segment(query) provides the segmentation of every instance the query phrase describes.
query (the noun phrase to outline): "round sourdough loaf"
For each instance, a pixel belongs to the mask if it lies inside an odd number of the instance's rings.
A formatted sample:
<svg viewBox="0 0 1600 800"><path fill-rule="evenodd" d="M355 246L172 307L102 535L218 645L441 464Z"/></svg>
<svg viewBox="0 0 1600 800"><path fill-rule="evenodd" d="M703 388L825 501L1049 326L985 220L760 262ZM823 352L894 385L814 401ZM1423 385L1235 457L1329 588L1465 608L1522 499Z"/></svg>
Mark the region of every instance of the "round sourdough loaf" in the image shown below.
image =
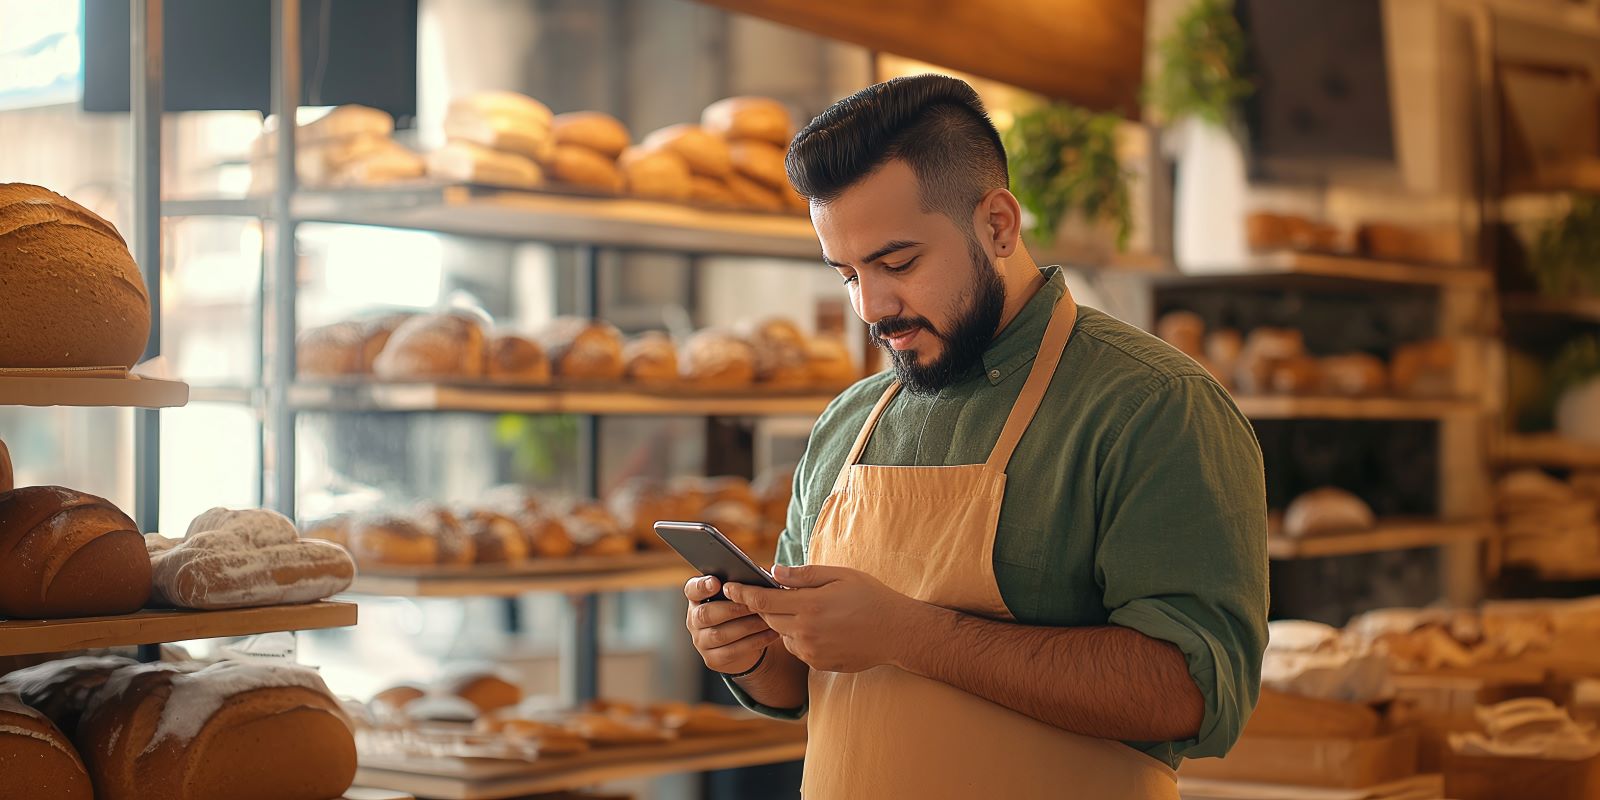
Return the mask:
<svg viewBox="0 0 1600 800"><path fill-rule="evenodd" d="M142 608L152 592L152 574L145 542L131 519L105 499L57 486L34 486L0 493L0 617L47 618L127 614Z"/></svg>
<svg viewBox="0 0 1600 800"><path fill-rule="evenodd" d="M29 800L33 798L50 798L54 800L92 800L94 794L89 775L81 759L65 735L41 713L23 704L17 696L0 693L0 800Z"/></svg>

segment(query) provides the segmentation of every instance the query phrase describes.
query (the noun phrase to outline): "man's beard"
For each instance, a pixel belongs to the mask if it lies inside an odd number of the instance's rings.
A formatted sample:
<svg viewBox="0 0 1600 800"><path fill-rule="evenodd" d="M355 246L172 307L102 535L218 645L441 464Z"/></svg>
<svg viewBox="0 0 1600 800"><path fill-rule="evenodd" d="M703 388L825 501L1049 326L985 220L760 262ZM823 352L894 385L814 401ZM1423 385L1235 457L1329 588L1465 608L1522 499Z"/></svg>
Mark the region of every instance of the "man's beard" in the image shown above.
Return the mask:
<svg viewBox="0 0 1600 800"><path fill-rule="evenodd" d="M976 242L971 242L968 249L975 280L959 301L965 307L946 330L937 329L924 317L892 317L873 323L869 329L873 343L886 351L899 381L914 394L933 395L967 375L979 361L993 339L1003 314L1005 299L1004 283L989 261L987 255ZM906 333L920 328L943 342L943 353L935 360L923 364L913 350L900 351L888 346L885 337Z"/></svg>

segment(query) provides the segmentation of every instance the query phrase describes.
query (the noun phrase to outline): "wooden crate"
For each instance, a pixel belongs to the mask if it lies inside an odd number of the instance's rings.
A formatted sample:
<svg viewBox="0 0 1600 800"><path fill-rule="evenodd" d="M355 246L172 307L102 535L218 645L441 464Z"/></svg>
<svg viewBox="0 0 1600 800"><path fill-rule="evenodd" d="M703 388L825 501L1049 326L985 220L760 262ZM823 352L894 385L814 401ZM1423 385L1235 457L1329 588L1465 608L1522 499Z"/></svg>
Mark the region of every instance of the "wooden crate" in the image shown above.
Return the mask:
<svg viewBox="0 0 1600 800"><path fill-rule="evenodd" d="M1180 776L1214 780L1345 788L1369 787L1402 779L1418 773L1418 732L1410 727L1378 736L1363 738L1296 738L1277 736L1242 736L1228 756L1221 759L1198 759L1185 761L1180 769Z"/></svg>

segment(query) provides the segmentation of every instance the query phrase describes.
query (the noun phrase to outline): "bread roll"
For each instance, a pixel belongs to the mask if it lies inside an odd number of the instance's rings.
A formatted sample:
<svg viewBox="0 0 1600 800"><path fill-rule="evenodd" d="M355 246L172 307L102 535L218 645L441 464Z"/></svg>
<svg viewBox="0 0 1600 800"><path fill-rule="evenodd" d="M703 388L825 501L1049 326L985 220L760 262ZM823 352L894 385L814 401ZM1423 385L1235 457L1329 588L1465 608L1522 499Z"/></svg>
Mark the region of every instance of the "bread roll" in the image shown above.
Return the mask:
<svg viewBox="0 0 1600 800"><path fill-rule="evenodd" d="M427 170L426 162L422 156L391 140L385 140L376 148L343 164L329 175L329 184L338 187L354 187L377 186L422 178Z"/></svg>
<svg viewBox="0 0 1600 800"><path fill-rule="evenodd" d="M1454 394L1454 371L1456 358L1453 344L1447 339L1432 339L1402 345L1395 350L1389 368L1390 386L1396 395L1411 397L1447 397Z"/></svg>
<svg viewBox="0 0 1600 800"><path fill-rule="evenodd" d="M360 322L363 339L361 360L362 364L361 370L362 374L371 374L378 356L396 330L407 321L420 314L416 312L396 312Z"/></svg>
<svg viewBox="0 0 1600 800"><path fill-rule="evenodd" d="M416 509L416 522L438 540L438 564L450 566L465 566L474 563L475 557L474 543L457 516L447 508L434 504L424 504Z"/></svg>
<svg viewBox="0 0 1600 800"><path fill-rule="evenodd" d="M682 377L699 390L723 390L748 388L755 379L755 354L749 343L728 332L712 329L698 332L686 342L680 366Z"/></svg>
<svg viewBox="0 0 1600 800"><path fill-rule="evenodd" d="M1213 375L1219 383L1231 391L1243 348L1243 339L1239 331L1232 329L1220 329L1207 334L1205 341L1205 357L1214 371Z"/></svg>
<svg viewBox="0 0 1600 800"><path fill-rule="evenodd" d="M653 132L645 137L640 146L646 150L662 150L672 152L683 158L693 174L716 178L726 178L732 171L732 161L728 143L697 125L685 123L665 127Z"/></svg>
<svg viewBox="0 0 1600 800"><path fill-rule="evenodd" d="M741 205L739 198L733 192L724 179L707 177L695 175L690 177L690 200L699 204L720 208L734 208Z"/></svg>
<svg viewBox="0 0 1600 800"><path fill-rule="evenodd" d="M374 362L374 373L385 380L428 380L446 378L480 378L485 374L485 332L479 320L462 313L420 315L406 321L397 328Z"/></svg>
<svg viewBox="0 0 1600 800"><path fill-rule="evenodd" d="M860 379L860 372L843 341L829 337L811 337L806 342L806 360L813 384L826 387L845 387Z"/></svg>
<svg viewBox="0 0 1600 800"><path fill-rule="evenodd" d="M233 800L321 800L342 795L352 782L356 767L355 745L350 720L314 671L300 667L226 661L202 668L199 664L144 664L120 669L95 695L81 723L78 740L99 800L135 800L155 797L189 800L224 797Z"/></svg>
<svg viewBox="0 0 1600 800"><path fill-rule="evenodd" d="M83 656L52 661L12 672L0 678L0 696L11 694L18 696L22 702L43 714L70 739L75 735L79 721L93 695L117 669L137 663L131 659L117 656Z"/></svg>
<svg viewBox="0 0 1600 800"><path fill-rule="evenodd" d="M428 174L432 177L448 181L466 182L522 189L539 188L544 182L544 173L538 163L531 158L515 153L499 151L465 141L452 141L428 154L426 160Z"/></svg>
<svg viewBox="0 0 1600 800"><path fill-rule="evenodd" d="M303 528L301 534L303 538L323 540L347 548L349 544L349 534L351 523L351 517L346 514L340 514L307 523Z"/></svg>
<svg viewBox="0 0 1600 800"><path fill-rule="evenodd" d="M350 104L336 107L316 120L297 126L295 137L297 146L313 146L327 142L354 138L377 137L386 138L392 135L394 125L392 116L381 110L359 105ZM278 119L276 115L269 115L264 119L261 134L252 144L252 156L270 156L276 153Z"/></svg>
<svg viewBox="0 0 1600 800"><path fill-rule="evenodd" d="M812 374L805 355L806 337L792 321L781 318L770 318L752 326L747 336L752 346L755 359L755 376L758 383L766 386L786 388L806 387L812 383Z"/></svg>
<svg viewBox="0 0 1600 800"><path fill-rule="evenodd" d="M66 735L41 713L25 705L14 695L0 693L0 800L27 800L31 798L49 798L53 800L94 800L94 792L87 769Z"/></svg>
<svg viewBox="0 0 1600 800"><path fill-rule="evenodd" d="M737 199L740 206L763 211L783 211L786 206L782 194L738 173L731 173L724 178L729 189Z"/></svg>
<svg viewBox="0 0 1600 800"><path fill-rule="evenodd" d="M554 376L566 381L619 381L624 375L623 346L621 334L614 326L604 321L570 317L557 318L541 335L540 339L552 363Z"/></svg>
<svg viewBox="0 0 1600 800"><path fill-rule="evenodd" d="M1387 388L1388 378L1387 368L1382 360L1370 355L1357 353L1321 359L1320 365L1326 390L1334 394L1349 396L1369 396L1383 394Z"/></svg>
<svg viewBox="0 0 1600 800"><path fill-rule="evenodd" d="M557 115L553 118L552 129L556 144L582 147L614 160L630 145L631 138L625 126L613 116L598 111L579 111Z"/></svg>
<svg viewBox="0 0 1600 800"><path fill-rule="evenodd" d="M667 545L654 531L653 524L658 521L675 521L683 519L679 516L681 505L661 482L646 478L634 478L609 496L607 505L610 512L631 535L639 549L667 549Z"/></svg>
<svg viewBox="0 0 1600 800"><path fill-rule="evenodd" d="M0 314L0 368L132 367L143 354L150 328L150 304L144 281L123 239L109 222L80 205L47 189L27 184L0 184L0 287L4 287L5 313Z"/></svg>
<svg viewBox="0 0 1600 800"><path fill-rule="evenodd" d="M304 378L340 378L361 374L364 370L363 354L366 337L362 324L351 322L341 322L307 329L301 332L296 341L296 365L299 375Z"/></svg>
<svg viewBox="0 0 1600 800"><path fill-rule="evenodd" d="M667 490L679 501L682 511L680 519L691 520L699 518L705 511L709 503L704 478L693 476L680 476L669 481Z"/></svg>
<svg viewBox="0 0 1600 800"><path fill-rule="evenodd" d="M520 563L526 560L529 554L529 545L520 525L510 517L492 512L479 510L468 516L464 522L465 531L474 541L474 558L476 563Z"/></svg>
<svg viewBox="0 0 1600 800"><path fill-rule="evenodd" d="M675 385L678 381L678 363L675 344L666 333L652 331L645 333L629 341L622 352L625 365L624 376L629 382L640 385L658 387Z"/></svg>
<svg viewBox="0 0 1600 800"><path fill-rule="evenodd" d="M603 506L595 503L580 503L569 509L564 519L564 525L572 541L577 544L579 554L587 556L621 556L634 550L634 539Z"/></svg>
<svg viewBox="0 0 1600 800"><path fill-rule="evenodd" d="M578 546L569 534L563 521L554 515L536 512L528 512L518 517L531 557L549 559L570 557L576 553Z"/></svg>
<svg viewBox="0 0 1600 800"><path fill-rule="evenodd" d="M753 511L760 511L760 501L749 480L738 476L727 475L705 478L701 483L705 504L710 505L721 503L733 503L745 506Z"/></svg>
<svg viewBox="0 0 1600 800"><path fill-rule="evenodd" d="M394 716L393 712L402 712L411 704L423 698L426 694L423 688L412 684L403 684L383 690L374 695L369 704L379 712L379 716Z"/></svg>
<svg viewBox="0 0 1600 800"><path fill-rule="evenodd" d="M592 744L600 747L652 744L670 741L670 735L656 728L630 723L609 715L596 713L580 713L573 716L566 721L567 728Z"/></svg>
<svg viewBox="0 0 1600 800"><path fill-rule="evenodd" d="M588 742L557 723L513 717L490 717L479 719L476 724L477 730L521 740L531 740L537 743L539 757L558 757L580 754L589 750ZM551 800L578 800L578 795L563 796L557 795ZM600 796L585 793L581 800L600 800Z"/></svg>
<svg viewBox="0 0 1600 800"><path fill-rule="evenodd" d="M690 199L693 193L692 174L687 161L675 152L642 150L638 148L627 148L619 158L619 165L624 173L628 192L632 195L645 198L680 202Z"/></svg>
<svg viewBox="0 0 1600 800"><path fill-rule="evenodd" d="M1302 494L1289 504L1284 516L1283 531L1285 535L1296 538L1335 533L1373 529L1376 522L1372 509L1358 497L1341 489L1325 487Z"/></svg>
<svg viewBox="0 0 1600 800"><path fill-rule="evenodd" d="M296 154L297 177L306 187L325 187L333 184L337 175L361 160L381 154L390 146L399 147L383 134L363 134L355 136L328 140L300 148ZM267 165L273 164L269 157Z"/></svg>
<svg viewBox="0 0 1600 800"><path fill-rule="evenodd" d="M506 91L487 91L472 94L453 100L448 107L444 123L445 134L451 141L468 142L505 153L514 153L542 163L550 159L555 141L552 131L553 117L549 109L538 101L524 95Z"/></svg>
<svg viewBox="0 0 1600 800"><path fill-rule="evenodd" d="M1320 361L1307 355L1275 362L1272 367L1270 388L1278 394L1309 395L1318 394L1324 392L1324 379Z"/></svg>
<svg viewBox="0 0 1600 800"><path fill-rule="evenodd" d="M1205 357L1205 322L1199 315L1188 311L1174 311L1163 315L1157 322L1156 331L1158 337L1191 358L1200 359Z"/></svg>
<svg viewBox="0 0 1600 800"><path fill-rule="evenodd" d="M776 192L789 191L790 187L784 163L785 154L783 148L766 142L751 140L732 141L729 146L731 161L736 172Z"/></svg>
<svg viewBox="0 0 1600 800"><path fill-rule="evenodd" d="M451 723L473 723L479 716L478 708L468 701L450 694L430 693L409 704L404 709L405 717L415 721Z"/></svg>
<svg viewBox="0 0 1600 800"><path fill-rule="evenodd" d="M486 367L487 376L491 381L532 385L544 385L550 383L552 376L551 365L542 347L532 340L517 335L503 334L494 337L489 343Z"/></svg>
<svg viewBox="0 0 1600 800"><path fill-rule="evenodd" d="M354 562L343 548L321 540L301 539L291 520L265 508L235 511L219 508L210 510L196 519L180 544L152 558L155 600L174 607L210 610L314 602L347 589L354 578Z"/></svg>
<svg viewBox="0 0 1600 800"><path fill-rule="evenodd" d="M1266 394L1272 387L1274 370L1278 363L1306 355L1303 336L1298 330L1262 327L1251 331L1240 354L1235 374L1235 384L1243 394Z"/></svg>
<svg viewBox="0 0 1600 800"><path fill-rule="evenodd" d="M705 108L701 117L702 126L708 131L729 140L753 140L785 148L794 134L794 124L787 108L775 100L763 97L740 96L727 98L713 103Z"/></svg>
<svg viewBox="0 0 1600 800"><path fill-rule="evenodd" d="M472 703L482 715L519 704L523 698L523 692L517 685L491 670L477 668L456 671L442 678L439 685L441 691Z"/></svg>
<svg viewBox="0 0 1600 800"><path fill-rule="evenodd" d="M14 489L0 495L0 618L52 618L127 614L142 608L152 592L150 564L144 541L133 521L105 499L57 486L39 486Z"/></svg>
<svg viewBox="0 0 1600 800"><path fill-rule="evenodd" d="M575 186L612 194L621 194L627 186L622 172L612 159L588 148L571 145L556 145L549 163L549 174L555 180Z"/></svg>
<svg viewBox="0 0 1600 800"><path fill-rule="evenodd" d="M389 566L430 566L440 563L440 540L428 530L407 518L393 515L380 514L357 517L351 521L349 549L359 563Z"/></svg>

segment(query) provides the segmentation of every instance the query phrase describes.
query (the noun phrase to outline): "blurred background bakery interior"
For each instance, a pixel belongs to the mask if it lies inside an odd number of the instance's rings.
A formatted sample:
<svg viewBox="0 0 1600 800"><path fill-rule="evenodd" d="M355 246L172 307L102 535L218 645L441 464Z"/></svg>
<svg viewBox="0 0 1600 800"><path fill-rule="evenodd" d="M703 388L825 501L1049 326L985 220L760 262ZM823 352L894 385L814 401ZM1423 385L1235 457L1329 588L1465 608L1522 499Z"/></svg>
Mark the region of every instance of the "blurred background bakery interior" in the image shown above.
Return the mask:
<svg viewBox="0 0 1600 800"><path fill-rule="evenodd" d="M1063 265L1076 300L1149 330L1192 357L1228 388L1260 437L1271 509L1272 638L1258 711L1229 758L1186 762L1179 783L1185 798L1600 798L1600 233L1600 3L1595 0L879 0L809 4L754 0L0 0L0 487L68 486L90 501L0 494L0 508L61 508L105 539L82 603L39 604L0 587L0 673L92 652L191 665L147 680L201 696L212 659L251 665L230 691L313 692L318 703L272 733L303 747L236 769L255 776L302 770L352 798L632 797L641 800L795 797L805 728L744 715L684 636L682 584L692 573L649 529L655 518L707 519L748 551L771 557L812 421L842 388L885 367L820 254L804 201L788 186L781 159L793 132L836 100L891 76L944 72L976 86L1002 134L1038 263ZM0 677L0 766L25 746L5 715L52 723L82 751L161 693L137 681L74 731ZM215 549L293 560L300 578L249 578L227 593L178 576ZM138 780L84 755L99 797L163 797L173 764L140 754ZM84 265L29 249L40 212L104 271L61 278ZM33 697L135 668L120 661L44 669ZM113 269L134 287L96 308ZM0 583L39 581L13 558ZM142 589L88 591L126 579Z"/></svg>

